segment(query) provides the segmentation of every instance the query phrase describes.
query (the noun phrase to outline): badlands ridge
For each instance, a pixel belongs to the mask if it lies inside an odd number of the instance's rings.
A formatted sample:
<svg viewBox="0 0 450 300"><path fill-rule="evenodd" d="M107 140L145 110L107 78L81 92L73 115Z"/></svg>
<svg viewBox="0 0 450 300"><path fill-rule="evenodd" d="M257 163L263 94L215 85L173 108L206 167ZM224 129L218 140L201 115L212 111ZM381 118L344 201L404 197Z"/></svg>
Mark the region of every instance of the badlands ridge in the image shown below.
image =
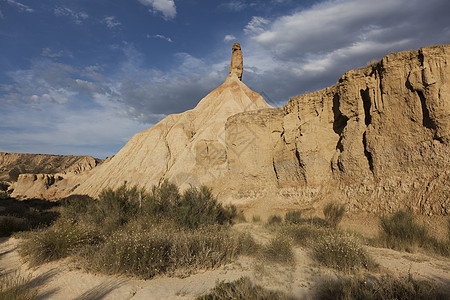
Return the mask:
<svg viewBox="0 0 450 300"><path fill-rule="evenodd" d="M113 157L92 169L87 168L84 172L68 172L44 176L20 174L12 196L25 197L61 198L71 194L88 194L95 197L105 187L117 187L125 181L148 188L167 179L183 187L204 184L210 186L221 201L234 203L248 209L281 209L290 207L315 208L325 201L334 200L347 204L349 210L388 212L407 207L414 209L418 213L430 215L449 215L450 206L450 45L439 45L387 55L380 61L363 68L346 72L333 87L291 98L284 107L273 108L257 93L252 91L241 81L243 68L241 47L236 43L233 47L229 75L223 84L204 97L194 109L167 117L154 126L137 134Z"/></svg>

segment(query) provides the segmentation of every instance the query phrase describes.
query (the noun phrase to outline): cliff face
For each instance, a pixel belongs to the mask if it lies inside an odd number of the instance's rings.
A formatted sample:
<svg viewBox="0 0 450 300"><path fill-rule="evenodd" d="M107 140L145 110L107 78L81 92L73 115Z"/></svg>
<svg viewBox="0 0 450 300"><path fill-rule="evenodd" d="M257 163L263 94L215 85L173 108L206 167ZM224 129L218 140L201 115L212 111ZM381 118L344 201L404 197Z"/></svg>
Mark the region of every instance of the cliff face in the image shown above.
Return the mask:
<svg viewBox="0 0 450 300"><path fill-rule="evenodd" d="M335 86L319 91L294 97L281 109L274 109L238 114L230 118L226 124L227 136L228 164L231 186L240 186L231 197L250 197L247 191L258 191L259 195L268 194L290 198L306 205L322 199L338 199L350 204L350 208L374 211L388 211L409 206L422 213L433 214L449 214L450 207L450 45L442 45L388 55L379 62L368 67L350 71L343 75ZM252 141L243 145L230 142L239 130L241 140ZM259 197L253 193L251 197Z"/></svg>

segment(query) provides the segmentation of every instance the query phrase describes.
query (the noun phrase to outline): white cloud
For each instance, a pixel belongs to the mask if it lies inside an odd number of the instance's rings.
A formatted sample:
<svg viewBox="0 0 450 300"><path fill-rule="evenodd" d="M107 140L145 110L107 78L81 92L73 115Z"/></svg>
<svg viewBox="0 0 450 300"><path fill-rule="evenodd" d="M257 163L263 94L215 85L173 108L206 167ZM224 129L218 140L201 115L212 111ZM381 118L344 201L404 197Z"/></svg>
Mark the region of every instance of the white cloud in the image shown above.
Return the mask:
<svg viewBox="0 0 450 300"><path fill-rule="evenodd" d="M250 22L245 26L244 31L247 34L260 34L264 32L264 29L265 25L269 24L269 20L266 19L262 17L257 16L253 16Z"/></svg>
<svg viewBox="0 0 450 300"><path fill-rule="evenodd" d="M174 41L169 37L167 37L163 35L159 34L158 34L151 36L148 34L147 33L147 38L156 38L166 40L166 41L171 43Z"/></svg>
<svg viewBox="0 0 450 300"><path fill-rule="evenodd" d="M232 0L234 1L227 2L220 5L221 8L224 8L229 11L234 11L236 12L241 11L248 7L250 5L246 3L247 2L236 0Z"/></svg>
<svg viewBox="0 0 450 300"><path fill-rule="evenodd" d="M56 58L56 57L60 57L64 56L64 51L60 50L61 51L53 51L49 48L43 48L42 51L41 55L45 57Z"/></svg>
<svg viewBox="0 0 450 300"><path fill-rule="evenodd" d="M167 19L171 19L175 18L176 14L176 8L175 4L173 0L138 0L140 3L146 6L151 8L151 11L154 11L162 13L164 18Z"/></svg>
<svg viewBox="0 0 450 300"><path fill-rule="evenodd" d="M236 37L233 35L227 35L224 37L224 41L227 42L231 41L236 40Z"/></svg>
<svg viewBox="0 0 450 300"><path fill-rule="evenodd" d="M16 7L22 12L30 12L28 13L35 12L33 11L35 10L30 7L14 0L7 0L8 3Z"/></svg>
<svg viewBox="0 0 450 300"><path fill-rule="evenodd" d="M54 9L54 14L57 16L63 16L71 18L76 24L81 24L89 17L87 13L83 12L76 12L66 7L59 7Z"/></svg>
<svg viewBox="0 0 450 300"><path fill-rule="evenodd" d="M115 27L119 26L122 24L115 18L117 17L111 16L106 16L102 21L107 27L111 29Z"/></svg>

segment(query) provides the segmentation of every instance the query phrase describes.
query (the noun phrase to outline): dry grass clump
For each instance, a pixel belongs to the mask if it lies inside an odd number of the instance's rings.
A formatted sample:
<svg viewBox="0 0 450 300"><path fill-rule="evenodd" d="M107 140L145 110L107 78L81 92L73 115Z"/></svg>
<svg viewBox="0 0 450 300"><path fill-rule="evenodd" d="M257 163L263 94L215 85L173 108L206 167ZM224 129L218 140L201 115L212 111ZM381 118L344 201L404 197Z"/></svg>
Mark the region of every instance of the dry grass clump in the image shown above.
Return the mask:
<svg viewBox="0 0 450 300"><path fill-rule="evenodd" d="M230 282L221 282L216 285L208 294L200 296L195 299L200 300L217 300L240 299L257 300L261 299L274 300L281 300L294 299L281 292L268 290L258 285L253 284L248 277L242 277L236 281Z"/></svg>
<svg viewBox="0 0 450 300"><path fill-rule="evenodd" d="M360 269L366 269L370 270L375 268L376 264L373 260L357 241L355 237L346 233L333 232L325 236L315 242L312 248L313 252L313 258L325 266L333 268L346 273Z"/></svg>
<svg viewBox="0 0 450 300"><path fill-rule="evenodd" d="M303 222L302 215L300 210L293 210L295 211L291 211L287 212L284 219L286 224L300 224Z"/></svg>
<svg viewBox="0 0 450 300"><path fill-rule="evenodd" d="M109 274L117 273L147 278L163 273L190 272L199 268L212 268L229 261L238 255L251 253L257 246L249 234L232 234L228 225L236 215L236 208L222 206L206 187L196 188L192 187L181 194L175 185L165 182L159 187L154 187L150 194L137 187L128 187L126 183L117 189L106 189L100 193L98 201L85 196L78 196L65 199L61 209L61 216L52 226L24 235L25 239L20 246L20 254L27 257L33 266L69 256L76 258L87 269Z"/></svg>
<svg viewBox="0 0 450 300"><path fill-rule="evenodd" d="M325 220L331 228L336 228L338 224L339 224L343 217L345 212L345 206L341 204L330 202L324 207L323 211L325 218Z"/></svg>
<svg viewBox="0 0 450 300"><path fill-rule="evenodd" d="M22 236L26 238L19 246L19 252L22 256L27 257L31 266L35 266L55 260L66 257L73 253L87 244L91 244L95 241L96 237L94 233L79 225L69 220L60 219L51 226L45 229L33 231Z"/></svg>
<svg viewBox="0 0 450 300"><path fill-rule="evenodd" d="M267 244L262 247L261 251L262 257L266 260L273 262L284 263L290 263L294 261L294 254L292 246L291 240L281 235L277 235L276 237L271 239Z"/></svg>
<svg viewBox="0 0 450 300"><path fill-rule="evenodd" d="M335 280L325 280L316 287L315 299L365 299L369 300L382 299L422 299L426 300L430 299L449 299L450 294L431 282L416 280L410 276L397 278L390 275L384 275L379 278L371 276L361 277L363 276L351 277L342 277Z"/></svg>
<svg viewBox="0 0 450 300"><path fill-rule="evenodd" d="M213 268L228 262L246 250L243 244L244 238L231 234L229 230L221 226L209 226L191 230L181 229L169 224L152 225L148 228L127 228L115 232L102 243L85 249L80 255L84 266L88 269L108 274L120 274L137 276L146 280L159 274L190 273L198 269Z"/></svg>
<svg viewBox="0 0 450 300"><path fill-rule="evenodd" d="M380 218L380 223L381 231L375 244L380 244L385 247L398 250L402 250L410 252L414 252L419 247L433 251L444 256L450 256L450 228L449 231L449 238L445 241L440 241L429 235L426 226L418 223L415 217L412 213L405 211L399 211L390 216L384 216Z"/></svg>
<svg viewBox="0 0 450 300"><path fill-rule="evenodd" d="M37 295L37 290L30 285L31 280L31 276L25 277L16 272L15 273L5 274L0 275L0 300L29 300L36 299Z"/></svg>
<svg viewBox="0 0 450 300"><path fill-rule="evenodd" d="M269 216L267 223L269 225L278 225L282 223L282 217L278 215L273 215Z"/></svg>
<svg viewBox="0 0 450 300"><path fill-rule="evenodd" d="M329 234L329 229L321 227L308 223L302 224L285 224L280 230L280 234L291 238L296 245L305 246L311 246L316 240L321 239L326 235Z"/></svg>

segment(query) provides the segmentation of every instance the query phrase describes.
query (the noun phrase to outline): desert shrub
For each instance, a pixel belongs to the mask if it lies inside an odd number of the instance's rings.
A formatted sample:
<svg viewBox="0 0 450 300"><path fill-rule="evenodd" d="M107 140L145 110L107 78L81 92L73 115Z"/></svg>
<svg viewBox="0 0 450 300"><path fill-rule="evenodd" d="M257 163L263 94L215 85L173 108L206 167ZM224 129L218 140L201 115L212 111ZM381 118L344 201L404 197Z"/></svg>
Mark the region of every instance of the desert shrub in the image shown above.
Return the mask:
<svg viewBox="0 0 450 300"><path fill-rule="evenodd" d="M264 259L270 261L274 262L287 263L294 261L294 254L291 241L285 237L281 235L277 235L276 237L271 239L267 244L262 247L261 252Z"/></svg>
<svg viewBox="0 0 450 300"><path fill-rule="evenodd" d="M242 242L237 235L232 236L227 229L219 226L211 226L199 228L195 230L184 230L172 225L164 223L159 225L154 225L146 230L133 230L129 228L115 232L110 236L103 243L86 248L80 254L85 268L108 274L119 274L132 275L147 279L163 273L185 272L189 273L200 268L212 268L228 262L242 252Z"/></svg>
<svg viewBox="0 0 450 300"><path fill-rule="evenodd" d="M29 300L36 299L37 295L37 290L30 285L31 280L30 276L25 277L15 271L14 273L0 275L0 300Z"/></svg>
<svg viewBox="0 0 450 300"><path fill-rule="evenodd" d="M0 237L9 236L13 233L16 232L28 229L28 225L24 220L13 217L7 216L3 217L0 217Z"/></svg>
<svg viewBox="0 0 450 300"><path fill-rule="evenodd" d="M375 268L376 264L358 242L355 237L349 234L335 232L324 236L320 239L317 240L313 246L313 258L317 261L326 266L345 272L349 272L360 268L371 269Z"/></svg>
<svg viewBox="0 0 450 300"><path fill-rule="evenodd" d="M282 217L278 215L273 215L269 216L267 223L269 225L278 225L282 223Z"/></svg>
<svg viewBox="0 0 450 300"><path fill-rule="evenodd" d="M320 239L329 234L329 229L324 228L316 226L309 224L286 224L281 228L280 233L285 236L291 238L295 244L302 246L310 246L315 240Z"/></svg>
<svg viewBox="0 0 450 300"><path fill-rule="evenodd" d="M302 223L301 212L300 210L293 210L295 211L290 211L286 213L285 218L285 223L292 224L298 224Z"/></svg>
<svg viewBox="0 0 450 300"><path fill-rule="evenodd" d="M386 247L399 250L413 251L418 246L423 246L427 243L428 235L426 227L423 225L418 224L413 214L405 211L399 211L390 216L385 216L380 218L380 226L382 231L379 236L379 241Z"/></svg>
<svg viewBox="0 0 450 300"><path fill-rule="evenodd" d="M343 217L345 212L345 206L337 203L330 202L324 207L323 211L325 218L325 220L331 228L336 228L338 224L339 224Z"/></svg>
<svg viewBox="0 0 450 300"><path fill-rule="evenodd" d="M258 215L253 215L252 217L252 221L253 223L257 223L261 222L261 217Z"/></svg>
<svg viewBox="0 0 450 300"><path fill-rule="evenodd" d="M315 298L320 299L368 299L366 300L384 299L449 299L450 294L431 282L415 280L411 276L396 278L391 275L383 275L378 279L374 277L345 277L334 280L326 280L320 283L316 288L316 293Z"/></svg>
<svg viewBox="0 0 450 300"><path fill-rule="evenodd" d="M190 228L196 228L201 225L224 224L230 224L237 213L235 206L223 207L212 194L210 189L204 186L203 186L198 189L194 187L189 188L184 192L180 202L172 214L174 219L181 224Z"/></svg>
<svg viewBox="0 0 450 300"><path fill-rule="evenodd" d="M78 225L70 220L66 220L60 219L51 226L44 229L33 231L27 237L19 246L19 253L23 256L27 257L32 266L37 265L59 259L65 257L87 244L95 242L95 236L92 231Z"/></svg>
<svg viewBox="0 0 450 300"><path fill-rule="evenodd" d="M221 282L216 285L208 294L203 295L196 298L198 300L218 300L239 299L258 300L260 299L275 300L292 299L281 292L268 290L258 285L253 284L248 277L242 277L232 282Z"/></svg>
<svg viewBox="0 0 450 300"><path fill-rule="evenodd" d="M5 191L0 191L0 200L10 199L9 198L9 194Z"/></svg>

